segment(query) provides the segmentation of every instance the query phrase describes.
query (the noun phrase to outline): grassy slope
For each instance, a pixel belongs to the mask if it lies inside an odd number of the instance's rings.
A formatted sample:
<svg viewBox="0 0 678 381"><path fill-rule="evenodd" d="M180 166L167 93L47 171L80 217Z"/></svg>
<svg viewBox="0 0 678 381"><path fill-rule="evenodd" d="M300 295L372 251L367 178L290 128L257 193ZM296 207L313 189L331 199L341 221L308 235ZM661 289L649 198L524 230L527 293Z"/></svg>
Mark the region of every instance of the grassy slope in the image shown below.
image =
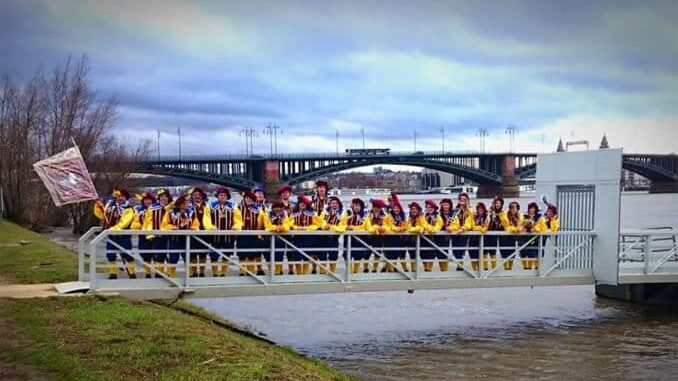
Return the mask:
<svg viewBox="0 0 678 381"><path fill-rule="evenodd" d="M10 283L24 284L39 283L55 283L76 280L77 276L77 255L67 248L55 244L46 237L11 223L3 221L0 225L0 280ZM18 245L21 240L30 241L28 245Z"/></svg>
<svg viewBox="0 0 678 381"><path fill-rule="evenodd" d="M205 319L200 319L171 308L146 302L135 302L120 298L104 300L93 297L21 300L0 300L0 318L8 322L12 333L27 337L32 345L19 345L16 340L0 340L0 360L26 363L59 380L148 380L187 380L192 379L213 380L341 380L349 378L319 362L305 358L287 349L275 346L224 328Z"/></svg>
<svg viewBox="0 0 678 381"><path fill-rule="evenodd" d="M228 323L188 303L178 302L172 308L147 302L135 302L121 298L103 299L89 297L10 300L0 298L0 366L4 363L26 364L56 380L339 380L351 379L318 361L304 357L286 348L276 346L225 327ZM0 277L11 283L36 283L67 281L76 279L76 256L69 250L53 243L45 237L4 221L0 226ZM28 246L14 246L21 238L31 242ZM40 266L43 261L56 263L49 266Z"/></svg>

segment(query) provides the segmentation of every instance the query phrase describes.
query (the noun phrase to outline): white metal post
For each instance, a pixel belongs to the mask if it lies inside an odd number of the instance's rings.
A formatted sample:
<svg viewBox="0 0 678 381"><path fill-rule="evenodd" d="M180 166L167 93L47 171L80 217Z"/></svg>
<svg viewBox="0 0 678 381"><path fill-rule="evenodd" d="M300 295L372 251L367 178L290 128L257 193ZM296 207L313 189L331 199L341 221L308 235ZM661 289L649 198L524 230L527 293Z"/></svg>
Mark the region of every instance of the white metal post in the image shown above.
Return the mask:
<svg viewBox="0 0 678 381"><path fill-rule="evenodd" d="M419 270L421 258L420 257L420 242L421 236L417 234L415 242L415 253L416 257L415 264L416 262L416 267L414 270L413 268L415 279L419 279Z"/></svg>
<svg viewBox="0 0 678 381"><path fill-rule="evenodd" d="M275 242L276 236L271 234L270 239L270 252L269 259L270 257L269 266L269 282L272 283L274 282L275 270L275 261L276 247Z"/></svg>
<svg viewBox="0 0 678 381"><path fill-rule="evenodd" d="M184 259L185 265L185 284L186 288L189 285L190 271L191 256L190 249L190 236L186 234L185 249L185 255ZM178 263L177 259L177 264L175 264L175 267Z"/></svg>
<svg viewBox="0 0 678 381"><path fill-rule="evenodd" d="M346 280L348 283L351 279L352 269L352 241L351 236L344 236L342 233L341 238L345 244L344 247L345 258L346 274Z"/></svg>

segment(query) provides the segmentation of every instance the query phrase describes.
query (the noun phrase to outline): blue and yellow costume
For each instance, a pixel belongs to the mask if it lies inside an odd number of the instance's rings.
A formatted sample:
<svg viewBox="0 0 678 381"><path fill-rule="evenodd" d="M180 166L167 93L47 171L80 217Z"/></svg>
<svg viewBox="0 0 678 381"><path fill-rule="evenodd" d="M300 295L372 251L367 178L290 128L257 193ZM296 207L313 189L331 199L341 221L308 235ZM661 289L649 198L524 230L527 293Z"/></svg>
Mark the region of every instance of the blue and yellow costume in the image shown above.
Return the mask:
<svg viewBox="0 0 678 381"><path fill-rule="evenodd" d="M298 197L298 210L291 216L292 221L291 230L303 230L310 231L317 230L321 227L322 223L318 215L312 206L312 200L303 194ZM295 273L298 275L308 274L310 266L305 256L294 249L293 260L295 263ZM300 235L292 237L292 243L299 248L305 251L308 255L317 257L317 255L312 255L307 249L312 246L316 241L313 236Z"/></svg>
<svg viewBox="0 0 678 381"><path fill-rule="evenodd" d="M102 228L113 230L124 230L129 228L134 218L134 212L128 201L129 197L129 193L123 189L115 189L111 198L104 203L100 201L96 202L93 209L95 216L102 221ZM120 235L118 236L110 236L106 245L106 256L108 261L109 273L109 279L117 279L117 267L116 262L118 253L122 260L126 262L127 271L130 278L136 278L136 271L133 257L128 254L114 245L113 242L126 250L132 250L130 235Z"/></svg>
<svg viewBox="0 0 678 381"><path fill-rule="evenodd" d="M330 197L328 204L324 209L320 217L322 229L331 231L340 234L346 230L347 224L347 215L339 198L335 197ZM319 254L319 260L324 262L329 260L330 271L335 273L339 254L338 240L338 236L320 236L316 241L319 247L326 247L328 250ZM332 208L332 202L336 202L338 206L336 209ZM321 267L319 270L321 274L325 272Z"/></svg>
<svg viewBox="0 0 678 381"><path fill-rule="evenodd" d="M150 210L156 203L154 194L149 192L145 192L135 196L141 203L134 207L134 218L131 224L131 230L145 230L149 217L151 213ZM151 278L151 268L154 256L154 254L151 250L153 249L153 243L152 239L144 235L138 235L138 247L139 253L145 263L144 266L144 270L145 278Z"/></svg>
<svg viewBox="0 0 678 381"><path fill-rule="evenodd" d="M276 201L272 205L270 210L264 214L264 223L266 231L279 233L286 232L290 230L292 222L285 209L285 205L280 201ZM275 275L282 275L283 271L283 263L284 255L281 249L276 249L274 254L275 264ZM292 264L288 263L290 273L291 271ZM266 260L271 261L270 257Z"/></svg>
<svg viewBox="0 0 678 381"><path fill-rule="evenodd" d="M255 202L256 196L250 192L246 192L243 196L243 200L237 209L241 226L243 230L264 230L264 214L259 205ZM239 260L244 263L249 271L258 275L265 275L261 266L261 262L262 252L238 252L238 253ZM238 249L259 249L263 251L269 241L260 236L238 236L237 243ZM241 267L240 274L246 274ZM245 201L249 198L249 204Z"/></svg>
<svg viewBox="0 0 678 381"><path fill-rule="evenodd" d="M237 205L230 201L231 195L229 189L221 186L215 193L215 197L220 197L221 193L225 195L226 201L216 200L210 204L211 221L214 229L220 231L241 230L243 225L242 220L242 216ZM220 265L221 254L214 252L209 252L212 275L216 277L219 276L225 276L228 271L228 260L223 260L224 266ZM233 250L236 240L234 236L221 234L213 237L211 244L217 249ZM229 257L229 251L224 254Z"/></svg>
<svg viewBox="0 0 678 381"><path fill-rule="evenodd" d="M165 215L170 208L170 204L173 200L169 190L161 188L156 193L157 198L155 203L151 207L149 211L145 213L144 230L161 230L162 221ZM153 257L154 266L158 272L165 273L165 263L167 260L169 244L168 237L160 235L149 235L145 237L152 241L152 248L154 252Z"/></svg>
<svg viewBox="0 0 678 381"><path fill-rule="evenodd" d="M370 238L372 248L383 255L384 253L384 236L388 235L393 229L392 221L384 209L385 209L387 205L383 200L377 199L371 200L372 208L365 218L364 230L368 231L373 235ZM377 273L381 259L375 253L371 268L371 271ZM366 257L369 258L369 251Z"/></svg>
<svg viewBox="0 0 678 381"><path fill-rule="evenodd" d="M161 230L173 231L176 230L199 230L200 226L198 220L194 218L194 213L188 203L187 196L182 195L177 198L164 215L161 225ZM168 256L168 276L172 278L176 277L176 267L179 257L183 257L187 272L189 266L186 260L186 255L185 251L186 245L186 237L182 236L171 236L169 240L169 246L170 252Z"/></svg>
<svg viewBox="0 0 678 381"><path fill-rule="evenodd" d="M365 218L366 214L364 202L358 198L354 198L351 202L351 208L346 213L346 231L365 231ZM369 272L369 269L365 260L369 259L370 253L367 248L356 240L353 240L351 254L352 266L351 273L357 273L361 271Z"/></svg>
<svg viewBox="0 0 678 381"><path fill-rule="evenodd" d="M188 193L191 197L190 202L190 207L193 212L192 216L194 220L198 222L199 230L214 230L212 222L210 205L205 191L198 187L190 188ZM208 248L193 237L190 239L191 251L191 257L189 267L191 277L204 277ZM205 241L211 241L206 235L200 238ZM200 201L198 199L197 194L200 194Z"/></svg>

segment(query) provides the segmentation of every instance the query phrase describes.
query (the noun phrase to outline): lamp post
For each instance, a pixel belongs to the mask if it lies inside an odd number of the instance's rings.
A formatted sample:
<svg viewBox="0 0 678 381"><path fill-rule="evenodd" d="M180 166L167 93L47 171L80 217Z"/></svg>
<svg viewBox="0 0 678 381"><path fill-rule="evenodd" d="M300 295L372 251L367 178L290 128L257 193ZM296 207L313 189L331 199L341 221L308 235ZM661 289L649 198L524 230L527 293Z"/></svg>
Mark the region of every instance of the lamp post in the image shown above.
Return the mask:
<svg viewBox="0 0 678 381"><path fill-rule="evenodd" d="M518 127L512 124L509 124L506 129L506 133L509 137L509 152L513 152L515 148L515 136L518 135L519 131Z"/></svg>
<svg viewBox="0 0 678 381"><path fill-rule="evenodd" d="M476 136L479 137L480 145L480 149L481 153L485 153L485 143L486 139L489 135L488 131L482 128L477 131Z"/></svg>

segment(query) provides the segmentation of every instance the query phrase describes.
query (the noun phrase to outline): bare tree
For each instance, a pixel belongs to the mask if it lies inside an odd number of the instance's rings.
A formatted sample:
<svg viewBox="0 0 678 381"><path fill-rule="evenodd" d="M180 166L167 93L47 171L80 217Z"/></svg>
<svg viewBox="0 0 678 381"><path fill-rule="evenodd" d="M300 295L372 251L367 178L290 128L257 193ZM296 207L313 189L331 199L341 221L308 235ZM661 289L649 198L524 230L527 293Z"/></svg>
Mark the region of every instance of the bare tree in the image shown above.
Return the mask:
<svg viewBox="0 0 678 381"><path fill-rule="evenodd" d="M65 61L57 65L48 78L39 72L23 89L12 82L7 74L0 78L0 179L6 190L6 205L8 218L23 224L40 225L59 223L70 220L74 233L81 233L92 225L91 205L76 205L62 209L55 209L32 169L31 164L40 159L53 155L70 147L75 139L88 167L96 166L95 183L104 194L113 189L113 182L124 184L138 162L149 155L150 142L144 140L136 147L129 147L116 140L113 134L114 125L117 120L117 103L113 98L101 99L90 87L88 58L84 56L75 61L69 56Z"/></svg>

